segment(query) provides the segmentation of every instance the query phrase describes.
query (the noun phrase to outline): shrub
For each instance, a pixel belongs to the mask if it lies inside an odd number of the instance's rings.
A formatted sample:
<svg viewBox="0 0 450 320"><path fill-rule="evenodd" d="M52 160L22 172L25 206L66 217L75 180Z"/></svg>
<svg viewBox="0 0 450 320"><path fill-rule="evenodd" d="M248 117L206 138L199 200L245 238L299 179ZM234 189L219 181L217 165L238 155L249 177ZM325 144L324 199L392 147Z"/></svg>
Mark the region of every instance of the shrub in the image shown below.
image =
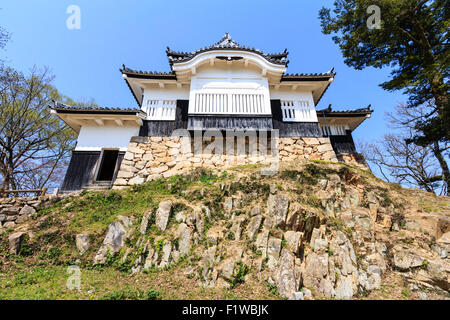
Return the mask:
<svg viewBox="0 0 450 320"><path fill-rule="evenodd" d="M236 287L238 285L245 282L245 277L248 273L249 271L249 267L241 262L237 262L233 271L233 278L229 281L230 283L230 288L232 289Z"/></svg>
<svg viewBox="0 0 450 320"><path fill-rule="evenodd" d="M145 294L146 301L147 300L160 300L161 298L161 294L160 292L153 289L149 289Z"/></svg>
<svg viewBox="0 0 450 320"><path fill-rule="evenodd" d="M266 281L265 283L268 289L273 295L278 296L279 296L279 293L276 286L271 284L270 283Z"/></svg>

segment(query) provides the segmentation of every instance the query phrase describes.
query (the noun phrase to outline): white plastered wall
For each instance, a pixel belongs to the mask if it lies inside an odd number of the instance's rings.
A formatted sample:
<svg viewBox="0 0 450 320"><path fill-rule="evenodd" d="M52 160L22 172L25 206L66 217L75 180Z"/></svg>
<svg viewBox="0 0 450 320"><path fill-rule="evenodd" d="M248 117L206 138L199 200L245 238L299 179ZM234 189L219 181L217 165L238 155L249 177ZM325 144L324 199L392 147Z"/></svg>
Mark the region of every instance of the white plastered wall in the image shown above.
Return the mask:
<svg viewBox="0 0 450 320"><path fill-rule="evenodd" d="M277 88L270 88L270 98L274 100L288 101L292 101L296 108L300 108L307 111L304 118L299 121L313 122L317 122L318 121L314 103L313 95L311 90L304 89L300 89L292 90L292 87L281 87Z"/></svg>
<svg viewBox="0 0 450 320"><path fill-rule="evenodd" d="M104 148L109 148L120 149L120 151L126 151L128 147L131 137L139 135L139 126L126 126L122 127L114 126L82 126L77 141L76 151L100 151Z"/></svg>
<svg viewBox="0 0 450 320"><path fill-rule="evenodd" d="M156 87L158 85L149 85L144 88L144 93L143 106L144 108L148 100L189 100L189 86L185 84L180 88L179 88L174 85L170 84L171 85L165 85L164 88Z"/></svg>

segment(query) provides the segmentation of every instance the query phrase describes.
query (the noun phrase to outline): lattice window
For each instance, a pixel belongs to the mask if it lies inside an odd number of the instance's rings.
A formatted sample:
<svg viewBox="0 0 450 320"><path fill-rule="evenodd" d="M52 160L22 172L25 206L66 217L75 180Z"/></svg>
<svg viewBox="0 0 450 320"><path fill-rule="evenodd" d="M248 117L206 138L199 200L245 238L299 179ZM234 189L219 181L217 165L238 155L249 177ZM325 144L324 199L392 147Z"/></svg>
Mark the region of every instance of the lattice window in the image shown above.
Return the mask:
<svg viewBox="0 0 450 320"><path fill-rule="evenodd" d="M332 136L342 135L346 135L348 127L343 125L331 125L326 128L325 127L324 125L320 125L320 128L323 136L327 136L334 135Z"/></svg>
<svg viewBox="0 0 450 320"><path fill-rule="evenodd" d="M175 120L176 108L176 100L151 100L149 99L145 107L145 112L146 110L148 120Z"/></svg>
<svg viewBox="0 0 450 320"><path fill-rule="evenodd" d="M281 100L281 108L283 117L283 121L292 122L313 122L317 121L317 118L315 108L310 106L309 101L305 100L293 101L295 100Z"/></svg>

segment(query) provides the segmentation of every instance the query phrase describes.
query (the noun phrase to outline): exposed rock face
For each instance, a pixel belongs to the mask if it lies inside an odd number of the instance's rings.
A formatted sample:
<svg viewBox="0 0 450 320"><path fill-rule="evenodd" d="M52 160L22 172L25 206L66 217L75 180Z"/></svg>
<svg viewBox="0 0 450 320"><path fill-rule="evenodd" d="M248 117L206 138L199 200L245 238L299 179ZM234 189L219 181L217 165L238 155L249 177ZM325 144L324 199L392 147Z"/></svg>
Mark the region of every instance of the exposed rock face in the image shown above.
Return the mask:
<svg viewBox="0 0 450 320"><path fill-rule="evenodd" d="M20 224L22 224L26 222L30 219L29 215L25 214L21 215L15 219L15 223Z"/></svg>
<svg viewBox="0 0 450 320"><path fill-rule="evenodd" d="M158 254L154 248L152 247L150 247L148 251L147 257L144 263L143 269L146 270L147 270L156 264L158 258Z"/></svg>
<svg viewBox="0 0 450 320"><path fill-rule="evenodd" d="M280 295L289 299L303 299L308 300L316 298L351 299L380 288L386 272L399 272L408 280L448 290L449 278L448 253L449 235L444 219L417 219L406 224L398 218L399 213L393 205L388 206L381 203L387 196L382 192L371 190L366 192L362 180L356 173L346 172L319 177L308 192L291 193L285 186L281 188L272 182L264 187L267 198L260 200L257 193L245 192L230 193L231 186L220 185L220 192L224 193L216 208L222 214L218 221L215 210L202 209L206 202L176 213L175 223L167 226L173 205L169 200L161 202L155 215L156 225L162 231L136 260L133 270L168 267L184 256L195 254L196 260L185 272L189 277L195 277L203 287L229 288L236 280L237 274L247 268L256 274L258 280L276 286ZM430 230L439 227L436 240L428 249L423 245L425 254L409 245L410 239L404 239L401 245L392 246L388 232L398 234L393 227L395 223L399 230ZM147 228L145 218L141 222L140 233L144 235ZM202 200L208 195L204 188L199 190ZM245 274L239 274L239 282L247 278ZM314 206L304 200L311 196ZM286 141L288 149L292 142Z"/></svg>
<svg viewBox="0 0 450 320"><path fill-rule="evenodd" d="M274 195L269 196L268 203L268 214L272 219L272 228L281 227L285 225L289 204L289 199L285 195L280 194Z"/></svg>
<svg viewBox="0 0 450 320"><path fill-rule="evenodd" d="M217 271L213 276L214 270L213 271L214 266L215 256L217 250L217 246L213 246L209 248L204 252L204 253L200 263L201 273L204 280L205 281L204 286L207 287L213 287L217 278Z"/></svg>
<svg viewBox="0 0 450 320"><path fill-rule="evenodd" d="M294 299L294 294L298 288L297 288L296 284L297 284L295 272L295 259L293 254L287 250L283 248L280 258L278 272L277 270L275 281L277 285L278 291L280 294L291 299Z"/></svg>
<svg viewBox="0 0 450 320"><path fill-rule="evenodd" d="M172 246L171 242L166 242L163 247L162 250L162 258L160 264L159 263L159 268L164 268L168 266L170 262L170 259L172 251Z"/></svg>
<svg viewBox="0 0 450 320"><path fill-rule="evenodd" d="M244 216L237 216L239 217L234 217L234 221L232 226L230 230L234 235L234 240L239 241L241 240L242 229L242 225L246 219Z"/></svg>
<svg viewBox="0 0 450 320"><path fill-rule="evenodd" d="M108 253L113 255L119 252L122 247L123 247L127 232L125 228L121 222L114 222L109 225L108 231L102 245L94 258L94 264L105 264Z"/></svg>
<svg viewBox="0 0 450 320"><path fill-rule="evenodd" d="M180 255L183 256L188 254L190 250L192 242L192 229L188 227L185 223L181 223L178 228L178 232L179 242L178 241Z"/></svg>
<svg viewBox="0 0 450 320"><path fill-rule="evenodd" d="M21 232L17 232L10 235L8 239L9 241L9 253L12 254L18 254L20 250L21 244L24 238L25 234L26 233Z"/></svg>
<svg viewBox="0 0 450 320"><path fill-rule="evenodd" d="M287 248L295 255L297 255L299 251L301 244L303 236L303 233L299 232L292 231L289 231L285 232L284 237L287 243Z"/></svg>
<svg viewBox="0 0 450 320"><path fill-rule="evenodd" d="M416 268L422 266L423 262L424 264L424 259L414 253L404 249L397 247L398 248L394 248L393 259L394 266L399 269L403 271L406 271L412 268Z"/></svg>
<svg viewBox="0 0 450 320"><path fill-rule="evenodd" d="M338 299L348 299L352 298L354 293L353 290L353 282L351 277L349 276L341 276L337 281L336 287L335 296Z"/></svg>
<svg viewBox="0 0 450 320"><path fill-rule="evenodd" d="M156 219L155 223L158 228L162 231L166 229L171 212L172 208L172 202L170 201L164 201L159 204L159 207L156 213Z"/></svg>
<svg viewBox="0 0 450 320"><path fill-rule="evenodd" d="M139 230L142 235L144 235L146 232L148 227L149 221L150 215L151 217L152 212L146 212L143 217L141 223Z"/></svg>
<svg viewBox="0 0 450 320"><path fill-rule="evenodd" d="M328 275L328 254L324 253L319 255L313 251L306 256L304 264L302 266L302 272L303 286L309 288L314 288L315 291L319 292L320 286L322 281L325 280Z"/></svg>
<svg viewBox="0 0 450 320"><path fill-rule="evenodd" d="M267 265L269 269L273 269L277 266L280 255L282 241L283 240L271 237L268 239L267 252L268 260Z"/></svg>
<svg viewBox="0 0 450 320"><path fill-rule="evenodd" d="M232 212L233 208L233 198L231 197L227 197L226 199L225 197L224 206L223 204L225 212L229 214Z"/></svg>
<svg viewBox="0 0 450 320"><path fill-rule="evenodd" d="M247 236L249 240L254 240L255 236L257 233L259 229L263 219L262 215L257 215L252 217L249 224L247 228Z"/></svg>
<svg viewBox="0 0 450 320"><path fill-rule="evenodd" d="M262 232L258 234L255 245L256 245L257 249L261 254L264 259L267 255L267 248L269 235L269 231L267 230L262 230Z"/></svg>

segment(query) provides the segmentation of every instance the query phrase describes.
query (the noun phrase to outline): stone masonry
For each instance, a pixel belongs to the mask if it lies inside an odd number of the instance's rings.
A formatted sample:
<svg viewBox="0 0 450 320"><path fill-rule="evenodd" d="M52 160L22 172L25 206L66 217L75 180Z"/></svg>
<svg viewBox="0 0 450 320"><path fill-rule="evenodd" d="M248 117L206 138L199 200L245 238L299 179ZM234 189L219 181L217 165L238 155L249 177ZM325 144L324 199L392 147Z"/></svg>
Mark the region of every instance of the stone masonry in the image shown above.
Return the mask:
<svg viewBox="0 0 450 320"><path fill-rule="evenodd" d="M211 151L211 146L202 141L202 150L208 150L208 152L192 152L193 148L189 138L171 137L132 137L114 184L113 188L118 189L126 186L138 184L164 177L187 173L199 167L210 169L219 169L239 165L263 163L274 156L263 156L246 153L241 155L227 155L225 151L217 152ZM337 161L336 155L328 138L308 138L293 137L277 139L278 145L278 159L282 161L290 161L306 159Z"/></svg>
<svg viewBox="0 0 450 320"><path fill-rule="evenodd" d="M13 228L24 223L30 219L36 212L39 209L47 206L58 199L58 197L51 195L46 195L44 196L27 197L5 198L0 198L0 234L3 229Z"/></svg>

